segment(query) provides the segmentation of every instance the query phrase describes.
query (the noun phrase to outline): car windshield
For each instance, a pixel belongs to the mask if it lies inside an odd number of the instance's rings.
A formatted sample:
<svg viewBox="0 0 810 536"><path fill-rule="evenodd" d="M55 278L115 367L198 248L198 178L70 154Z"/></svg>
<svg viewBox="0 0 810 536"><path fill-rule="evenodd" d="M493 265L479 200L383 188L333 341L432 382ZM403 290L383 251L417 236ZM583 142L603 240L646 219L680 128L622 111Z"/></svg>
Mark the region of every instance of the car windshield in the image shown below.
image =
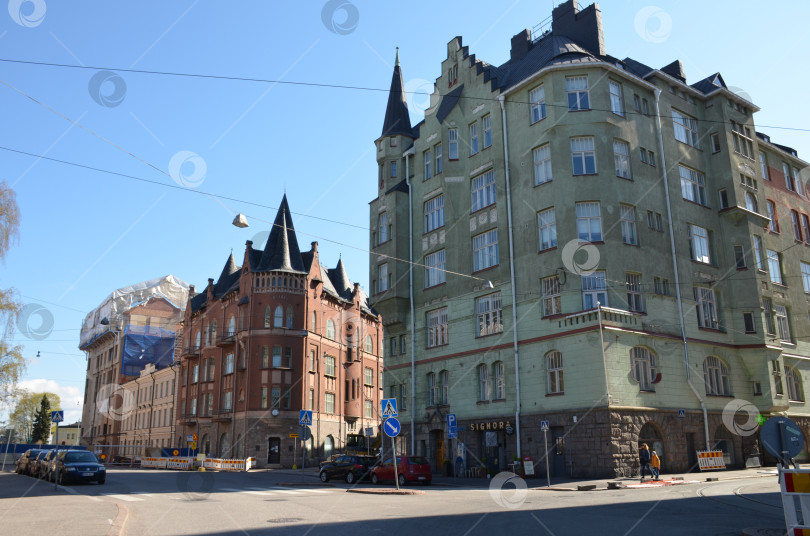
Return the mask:
<svg viewBox="0 0 810 536"><path fill-rule="evenodd" d="M65 463L73 463L82 462L97 463L97 460L94 454L90 452L70 452L65 455Z"/></svg>
<svg viewBox="0 0 810 536"><path fill-rule="evenodd" d="M428 464L428 461L423 457L408 457L407 460L408 464L413 465L417 465Z"/></svg>

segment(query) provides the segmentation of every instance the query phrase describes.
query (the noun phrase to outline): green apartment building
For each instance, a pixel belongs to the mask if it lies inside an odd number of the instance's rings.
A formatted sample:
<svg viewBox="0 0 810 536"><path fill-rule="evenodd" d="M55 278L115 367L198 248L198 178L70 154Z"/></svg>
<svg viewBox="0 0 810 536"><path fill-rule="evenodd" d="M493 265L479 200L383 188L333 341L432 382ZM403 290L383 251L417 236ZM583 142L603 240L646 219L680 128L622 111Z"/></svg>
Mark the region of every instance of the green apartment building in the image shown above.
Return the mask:
<svg viewBox="0 0 810 536"><path fill-rule="evenodd" d="M532 455L539 473L544 473L547 452L551 475L628 476L638 472L638 445L645 441L661 455L664 472L685 472L696 465L697 450L723 450L727 465L740 466L761 460L755 417L788 414L810 433L803 384L810 370L810 225L804 160L755 130L756 105L729 90L719 72L689 85L679 60L659 69L607 54L598 4L580 10L571 0L554 9L550 28L536 38L528 29L512 37L510 60L497 67L479 59L457 37L450 41L424 121L411 126L398 58L380 139L375 140L379 169L377 197L370 204L372 305L382 315L385 332L385 395L398 398L405 450L430 457L437 470L461 457L465 466L505 470L516 456ZM448 438L447 414L457 415L458 438Z"/></svg>

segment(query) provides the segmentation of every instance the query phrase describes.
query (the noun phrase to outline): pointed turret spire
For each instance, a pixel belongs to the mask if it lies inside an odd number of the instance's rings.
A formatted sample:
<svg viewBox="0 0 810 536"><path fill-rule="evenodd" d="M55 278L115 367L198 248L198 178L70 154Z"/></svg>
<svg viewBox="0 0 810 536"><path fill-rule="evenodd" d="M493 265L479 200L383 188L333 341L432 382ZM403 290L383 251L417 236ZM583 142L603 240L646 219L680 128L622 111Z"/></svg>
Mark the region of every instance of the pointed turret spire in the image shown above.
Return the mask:
<svg viewBox="0 0 810 536"><path fill-rule="evenodd" d="M214 296L218 297L221 296L229 290L238 278L238 276L234 277L234 274L238 274L240 268L236 263L232 250L228 259L214 287L213 292Z"/></svg>
<svg viewBox="0 0 810 536"><path fill-rule="evenodd" d="M395 64L382 132L382 136L404 135L409 137L413 136L402 75L399 61L398 46L397 48Z"/></svg>
<svg viewBox="0 0 810 536"><path fill-rule="evenodd" d="M283 198L256 271L263 271L278 270L296 272L305 272L303 262L297 241L287 199L285 194Z"/></svg>
<svg viewBox="0 0 810 536"><path fill-rule="evenodd" d="M353 289L352 284L348 276L341 258L340 258L336 267L336 268L329 270L329 277L334 287L338 294L347 299L351 299Z"/></svg>

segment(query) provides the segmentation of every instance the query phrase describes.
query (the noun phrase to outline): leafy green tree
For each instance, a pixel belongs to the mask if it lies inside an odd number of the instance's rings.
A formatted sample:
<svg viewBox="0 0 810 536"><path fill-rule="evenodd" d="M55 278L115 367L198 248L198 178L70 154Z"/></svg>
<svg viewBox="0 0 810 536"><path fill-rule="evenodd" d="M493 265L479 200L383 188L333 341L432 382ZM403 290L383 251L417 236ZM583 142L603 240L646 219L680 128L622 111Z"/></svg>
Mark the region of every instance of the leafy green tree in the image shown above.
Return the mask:
<svg viewBox="0 0 810 536"><path fill-rule="evenodd" d="M0 404L7 403L9 399L15 395L15 387L26 366L26 362L22 352L22 346L12 344L16 319L21 307L13 288L0 289ZM14 191L3 181L0 185L0 263L4 263L6 254L10 246L18 240L20 215Z"/></svg>
<svg viewBox="0 0 810 536"><path fill-rule="evenodd" d="M40 402L40 407L37 411L34 420L32 436L32 443L47 443L50 436L51 422L50 416L51 406L49 401L46 395L43 395Z"/></svg>
<svg viewBox="0 0 810 536"><path fill-rule="evenodd" d="M61 397L55 393L45 392L36 393L22 390L10 415L10 426L14 428L17 432L22 441L28 442L33 434L34 421L41 402L42 397L46 396L53 410L57 410L61 409Z"/></svg>

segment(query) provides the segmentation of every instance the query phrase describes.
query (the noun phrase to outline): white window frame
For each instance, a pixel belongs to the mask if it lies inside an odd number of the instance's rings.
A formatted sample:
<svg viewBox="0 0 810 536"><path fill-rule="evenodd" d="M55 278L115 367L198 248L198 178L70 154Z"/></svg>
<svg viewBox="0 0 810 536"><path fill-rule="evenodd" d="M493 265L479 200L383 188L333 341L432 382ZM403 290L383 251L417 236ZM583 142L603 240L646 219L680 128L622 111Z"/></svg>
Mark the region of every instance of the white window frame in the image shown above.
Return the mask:
<svg viewBox="0 0 810 536"><path fill-rule="evenodd" d="M581 275L581 285L583 310L588 310L597 308L597 301L601 307L608 307L608 300L606 278L606 271L595 271L590 273Z"/></svg>
<svg viewBox="0 0 810 536"><path fill-rule="evenodd" d="M616 175L621 178L632 180L632 177L630 163L630 153L629 144L621 140L614 140L613 142L614 160Z"/></svg>
<svg viewBox="0 0 810 536"><path fill-rule="evenodd" d="M388 215L386 211L378 215L378 226L377 224L378 232L378 240L377 245L382 244L386 242L390 239L390 225Z"/></svg>
<svg viewBox="0 0 810 536"><path fill-rule="evenodd" d="M575 207L576 213L576 223L578 240L581 242L602 242L603 238L601 216L601 207L600 202L578 202Z"/></svg>
<svg viewBox="0 0 810 536"><path fill-rule="evenodd" d="M504 332L503 331L502 306L502 300L501 293L497 292L489 295L480 297L476 299L476 312L478 325L477 336L480 337Z"/></svg>
<svg viewBox="0 0 810 536"><path fill-rule="evenodd" d="M719 329L718 311L716 295L714 289L705 287L694 287L694 295L696 303L698 326L702 328L713 329Z"/></svg>
<svg viewBox="0 0 810 536"><path fill-rule="evenodd" d="M754 257L756 269L759 270L764 271L763 251L763 247L762 238L756 235L752 235L752 239L754 251Z"/></svg>
<svg viewBox="0 0 810 536"><path fill-rule="evenodd" d="M796 402L805 402L801 371L791 365L785 365L784 372L787 388L788 400Z"/></svg>
<svg viewBox="0 0 810 536"><path fill-rule="evenodd" d="M439 143L434 146L435 170L435 176L443 172L442 147L443 144Z"/></svg>
<svg viewBox="0 0 810 536"><path fill-rule="evenodd" d="M711 264L711 256L709 236L709 231L702 227L692 224L688 224L687 231L689 242L690 257L693 261L707 264Z"/></svg>
<svg viewBox="0 0 810 536"><path fill-rule="evenodd" d="M494 388L495 386L494 400L506 400L506 379L505 366L504 362L500 361L493 364Z"/></svg>
<svg viewBox="0 0 810 536"><path fill-rule="evenodd" d="M479 151L478 122L477 124L477 120L469 125L470 142L470 156L476 155Z"/></svg>
<svg viewBox="0 0 810 536"><path fill-rule="evenodd" d="M448 160L458 160L459 156L458 147L458 132L457 128L449 128L448 131Z"/></svg>
<svg viewBox="0 0 810 536"><path fill-rule="evenodd" d="M438 404L444 406L449 405L449 391L450 387L449 376L449 370L442 370L439 374L439 389Z"/></svg>
<svg viewBox="0 0 810 536"><path fill-rule="evenodd" d="M431 170L432 168L432 153L430 149L428 149L423 152L424 166L424 180L429 180L432 176Z"/></svg>
<svg viewBox="0 0 810 536"><path fill-rule="evenodd" d="M568 109L570 111L581 111L590 109L589 100L589 85L587 76L572 76L566 78L566 86Z"/></svg>
<svg viewBox="0 0 810 536"><path fill-rule="evenodd" d="M378 279L377 281L378 285L377 289L378 293L385 292L389 290L389 282L388 263L384 263L379 265L378 266Z"/></svg>
<svg viewBox="0 0 810 536"><path fill-rule="evenodd" d="M482 149L489 148L492 144L491 115L485 115L482 119L482 135L483 133Z"/></svg>
<svg viewBox="0 0 810 536"><path fill-rule="evenodd" d="M681 182L681 190L683 199L705 206L709 206L706 193L705 178L704 174L700 172L679 164L679 174Z"/></svg>
<svg viewBox="0 0 810 536"><path fill-rule="evenodd" d="M554 206L537 213L537 218L539 247L539 251L544 251L556 247L557 243L556 216Z"/></svg>
<svg viewBox="0 0 810 536"><path fill-rule="evenodd" d="M444 226L444 198L443 193L430 199L424 203L424 220L425 234Z"/></svg>
<svg viewBox="0 0 810 536"><path fill-rule="evenodd" d="M769 274L771 282L776 284L783 285L781 259L779 253L773 250L766 250Z"/></svg>
<svg viewBox="0 0 810 536"><path fill-rule="evenodd" d="M627 294L628 310L634 312L644 312L643 288L642 281L642 276L640 273L626 272L626 290Z"/></svg>
<svg viewBox="0 0 810 536"><path fill-rule="evenodd" d="M810 293L810 264L806 263L807 262L800 261L800 269L802 278L804 293Z"/></svg>
<svg viewBox="0 0 810 536"><path fill-rule="evenodd" d="M637 346L632 348L630 352L631 364L631 368L633 379L638 382L640 391L655 391L654 384L657 374L656 354L644 347Z"/></svg>
<svg viewBox="0 0 810 536"><path fill-rule="evenodd" d="M791 191L795 191L795 182L791 174L790 167L788 164L783 162L782 165L782 169L785 180L785 184L787 189Z"/></svg>
<svg viewBox="0 0 810 536"><path fill-rule="evenodd" d="M734 148L736 153L753 161L754 157L753 142L750 128L731 120L731 126Z"/></svg>
<svg viewBox="0 0 810 536"><path fill-rule="evenodd" d="M781 342L792 343L791 333L787 308L783 305L774 305L774 314L778 336Z"/></svg>
<svg viewBox="0 0 810 536"><path fill-rule="evenodd" d="M597 173L597 168L594 137L590 136L583 136L581 137L574 137L570 139L571 154L572 160L572 174L576 176L579 175L591 175Z"/></svg>
<svg viewBox="0 0 810 536"><path fill-rule="evenodd" d="M335 393L327 392L324 398L324 409L325 413L331 414L335 414L335 409L336 397Z"/></svg>
<svg viewBox="0 0 810 536"><path fill-rule="evenodd" d="M716 356L707 356L704 361L703 365L704 373L704 380L706 395L719 396L731 396L731 389L728 366Z"/></svg>
<svg viewBox="0 0 810 536"><path fill-rule="evenodd" d="M474 177L471 181L471 212L475 212L492 205L496 203L495 177L493 169Z"/></svg>
<svg viewBox="0 0 810 536"><path fill-rule="evenodd" d="M544 278L541 280L542 292L542 316L545 317L559 314L562 312L561 307L561 291L559 277L555 275L553 276Z"/></svg>
<svg viewBox="0 0 810 536"><path fill-rule="evenodd" d="M562 353L555 350L547 353L546 356L547 384L547 394L560 394L564 393L564 374Z"/></svg>
<svg viewBox="0 0 810 536"><path fill-rule="evenodd" d="M609 80L609 90L611 110L614 114L624 117L625 115L623 99L623 93L621 84L612 80Z"/></svg>
<svg viewBox="0 0 810 536"><path fill-rule="evenodd" d="M426 347L431 348L449 344L448 308L443 308L426 312Z"/></svg>
<svg viewBox="0 0 810 536"><path fill-rule="evenodd" d="M639 246L638 236L637 221L635 208L633 205L620 204L620 217L622 236L622 240L624 244Z"/></svg>
<svg viewBox="0 0 810 536"><path fill-rule="evenodd" d="M436 382L436 375L433 371L427 374L427 407L433 407L437 405L438 395L438 386Z"/></svg>
<svg viewBox="0 0 810 536"><path fill-rule="evenodd" d="M759 159L761 170L763 180L770 180L770 175L768 169L767 160L767 156L763 151L759 151Z"/></svg>
<svg viewBox="0 0 810 536"><path fill-rule="evenodd" d="M441 250L436 252L426 255L424 260L425 268L425 288L427 288L441 284L446 282L446 250Z"/></svg>
<svg viewBox="0 0 810 536"><path fill-rule="evenodd" d="M538 122L546 117L546 108L544 86L542 85L536 87L529 92L530 110L530 116L531 124Z"/></svg>
<svg viewBox="0 0 810 536"><path fill-rule="evenodd" d="M698 131L698 124L696 119L673 108L672 115L675 137L675 139L700 150L700 143Z"/></svg>
<svg viewBox="0 0 810 536"><path fill-rule="evenodd" d="M752 212L758 213L758 202L756 198L753 193L749 192L745 192L745 199L746 209Z"/></svg>
<svg viewBox="0 0 810 536"><path fill-rule="evenodd" d="M335 377L336 375L336 357L326 354L324 356L324 376Z"/></svg>
<svg viewBox="0 0 810 536"><path fill-rule="evenodd" d="M473 237L473 272L480 271L499 264L498 229L493 229L489 231Z"/></svg>
<svg viewBox="0 0 810 536"><path fill-rule="evenodd" d="M552 165L550 147L550 143L547 143L539 147L533 149L533 158L534 184L537 185L543 184L552 180Z"/></svg>
<svg viewBox="0 0 810 536"><path fill-rule="evenodd" d="M489 369L486 364L482 364L478 366L479 376L479 393L478 400L482 402L489 401L491 392L491 384L489 376Z"/></svg>
<svg viewBox="0 0 810 536"><path fill-rule="evenodd" d="M328 319L326 325L326 335L327 339L334 340L336 339L336 327L334 322L332 319Z"/></svg>

